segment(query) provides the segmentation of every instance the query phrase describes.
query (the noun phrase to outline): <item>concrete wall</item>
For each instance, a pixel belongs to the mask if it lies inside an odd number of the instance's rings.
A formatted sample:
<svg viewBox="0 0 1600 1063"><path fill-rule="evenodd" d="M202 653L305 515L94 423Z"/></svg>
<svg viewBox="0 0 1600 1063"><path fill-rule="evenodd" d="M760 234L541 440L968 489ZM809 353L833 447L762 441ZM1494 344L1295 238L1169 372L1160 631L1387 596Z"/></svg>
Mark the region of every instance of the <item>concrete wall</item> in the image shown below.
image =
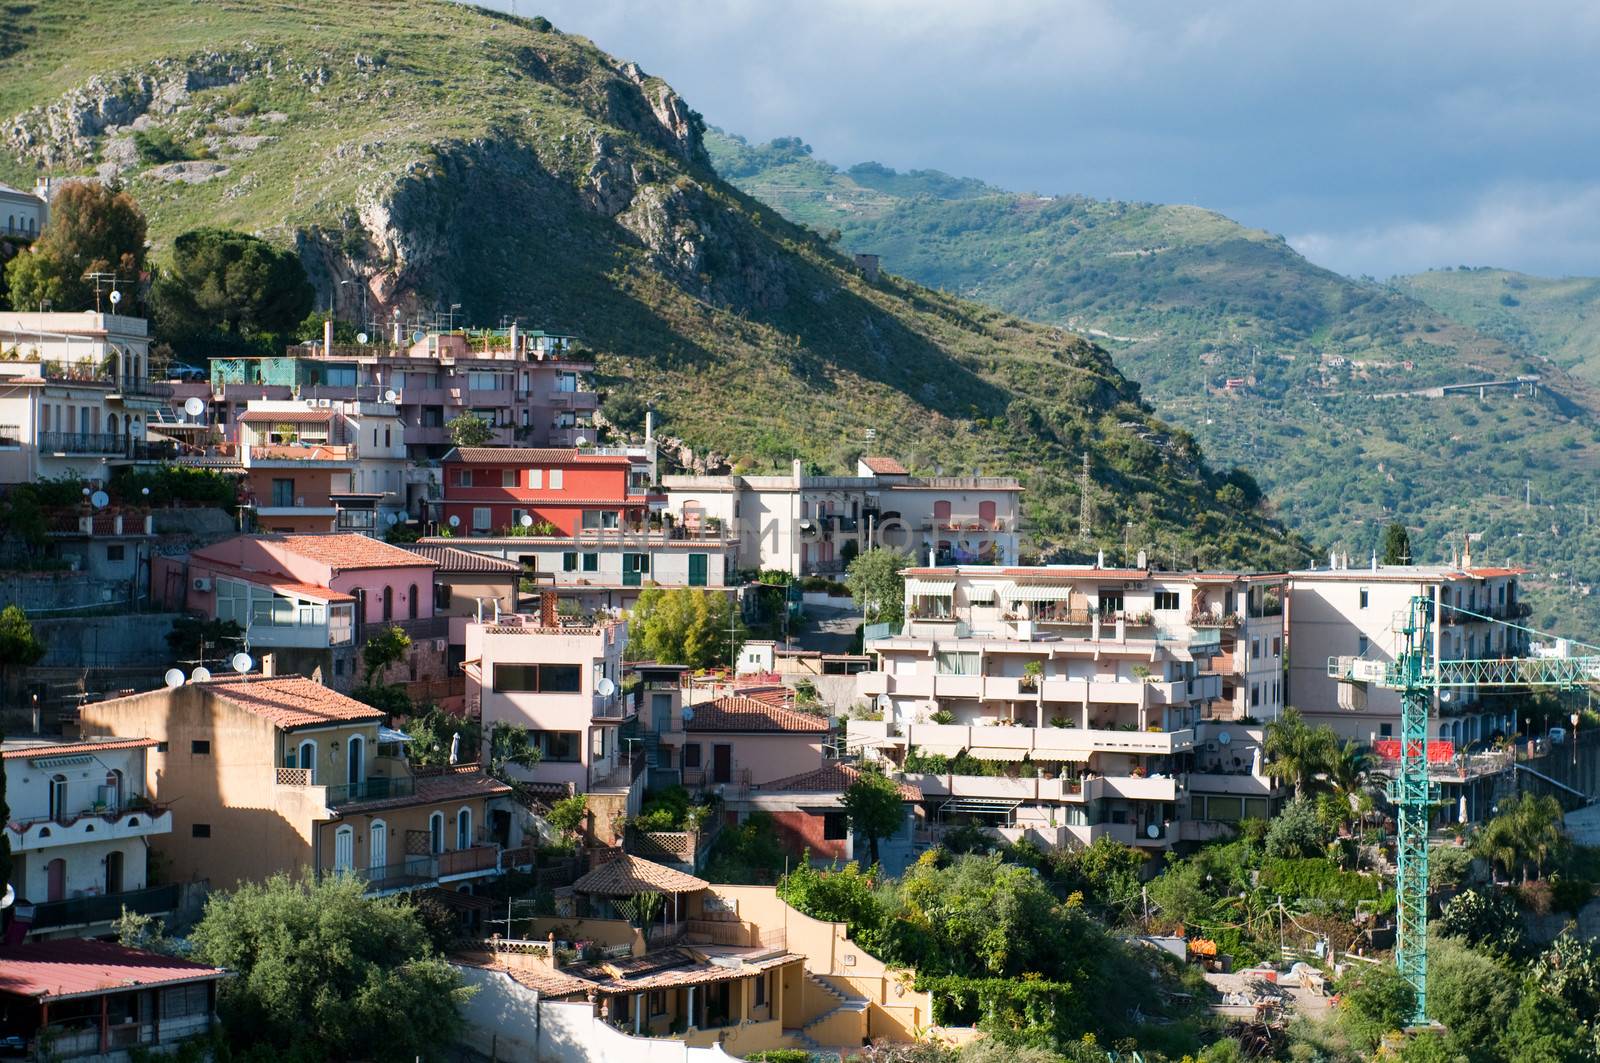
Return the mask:
<svg viewBox="0 0 1600 1063"><path fill-rule="evenodd" d="M165 638L179 614L155 613L147 614L73 618L33 618L35 632L46 645L46 654L37 667L99 667L123 664L170 664L173 656ZM0 591L0 602L6 600Z"/></svg>

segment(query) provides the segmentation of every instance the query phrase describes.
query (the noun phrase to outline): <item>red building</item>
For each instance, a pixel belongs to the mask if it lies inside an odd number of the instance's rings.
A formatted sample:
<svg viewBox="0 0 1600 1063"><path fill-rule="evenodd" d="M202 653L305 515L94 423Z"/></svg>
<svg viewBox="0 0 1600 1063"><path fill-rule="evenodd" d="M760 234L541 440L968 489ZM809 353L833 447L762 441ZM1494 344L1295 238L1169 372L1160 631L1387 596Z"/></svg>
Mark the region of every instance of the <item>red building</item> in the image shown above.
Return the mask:
<svg viewBox="0 0 1600 1063"><path fill-rule="evenodd" d="M439 523L457 535L485 536L513 534L526 516L533 527L547 522L561 537L612 530L645 530L650 508L665 508L665 496L650 494L650 466L645 457L618 450L535 448L462 447L450 451L443 459L443 498L439 505Z"/></svg>

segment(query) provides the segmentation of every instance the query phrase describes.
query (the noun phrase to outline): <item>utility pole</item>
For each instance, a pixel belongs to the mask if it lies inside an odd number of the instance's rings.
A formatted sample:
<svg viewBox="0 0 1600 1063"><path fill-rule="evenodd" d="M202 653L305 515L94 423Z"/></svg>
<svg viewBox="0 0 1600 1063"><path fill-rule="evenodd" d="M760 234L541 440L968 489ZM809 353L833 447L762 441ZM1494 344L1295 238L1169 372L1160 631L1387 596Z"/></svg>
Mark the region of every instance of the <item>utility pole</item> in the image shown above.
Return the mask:
<svg viewBox="0 0 1600 1063"><path fill-rule="evenodd" d="M1090 490L1090 459L1088 451L1083 451L1082 456L1082 462L1079 480L1080 499L1079 536L1082 541L1086 542L1091 538L1092 530Z"/></svg>

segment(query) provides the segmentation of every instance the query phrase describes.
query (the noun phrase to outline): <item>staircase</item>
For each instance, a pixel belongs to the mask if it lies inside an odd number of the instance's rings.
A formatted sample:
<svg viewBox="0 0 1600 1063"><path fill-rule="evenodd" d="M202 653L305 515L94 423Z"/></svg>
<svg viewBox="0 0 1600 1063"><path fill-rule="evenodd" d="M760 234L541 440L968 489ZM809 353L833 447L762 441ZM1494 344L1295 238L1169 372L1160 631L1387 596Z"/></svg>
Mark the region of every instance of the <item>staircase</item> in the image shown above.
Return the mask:
<svg viewBox="0 0 1600 1063"><path fill-rule="evenodd" d="M868 1000L807 971L804 976L812 985L837 1002L834 1006L818 1015L797 1031L785 1031L817 1052L823 1044L858 1046L867 1032Z"/></svg>

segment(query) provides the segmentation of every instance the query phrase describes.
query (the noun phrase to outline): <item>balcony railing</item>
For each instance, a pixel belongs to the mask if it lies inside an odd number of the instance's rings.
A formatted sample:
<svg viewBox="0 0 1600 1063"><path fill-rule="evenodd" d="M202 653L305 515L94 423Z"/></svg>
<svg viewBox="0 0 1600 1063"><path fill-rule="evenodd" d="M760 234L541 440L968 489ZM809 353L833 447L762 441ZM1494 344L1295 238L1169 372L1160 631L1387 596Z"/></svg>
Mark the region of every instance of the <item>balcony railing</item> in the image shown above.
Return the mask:
<svg viewBox="0 0 1600 1063"><path fill-rule="evenodd" d="M447 638L449 633L449 616L436 616L425 618L387 620L371 625L375 628L386 628L390 626L398 626L413 639L436 638Z"/></svg>
<svg viewBox="0 0 1600 1063"><path fill-rule="evenodd" d="M93 433L48 431L39 433L39 448L45 452L79 454L114 455L126 454L131 442L129 437L113 433Z"/></svg>
<svg viewBox="0 0 1600 1063"><path fill-rule="evenodd" d="M327 786L326 800L329 808L356 802L385 800L391 798L412 796L415 792L415 780L409 776L396 777L372 777L358 783Z"/></svg>
<svg viewBox="0 0 1600 1063"><path fill-rule="evenodd" d="M35 931L67 926L108 922L119 918L124 909L139 914L154 914L174 911L178 905L179 884L171 884L145 889L36 904L31 925Z"/></svg>
<svg viewBox="0 0 1600 1063"><path fill-rule="evenodd" d="M489 870L497 870L500 865L499 847L489 845L483 845L464 849L447 851L437 855L439 877L445 877Z"/></svg>

